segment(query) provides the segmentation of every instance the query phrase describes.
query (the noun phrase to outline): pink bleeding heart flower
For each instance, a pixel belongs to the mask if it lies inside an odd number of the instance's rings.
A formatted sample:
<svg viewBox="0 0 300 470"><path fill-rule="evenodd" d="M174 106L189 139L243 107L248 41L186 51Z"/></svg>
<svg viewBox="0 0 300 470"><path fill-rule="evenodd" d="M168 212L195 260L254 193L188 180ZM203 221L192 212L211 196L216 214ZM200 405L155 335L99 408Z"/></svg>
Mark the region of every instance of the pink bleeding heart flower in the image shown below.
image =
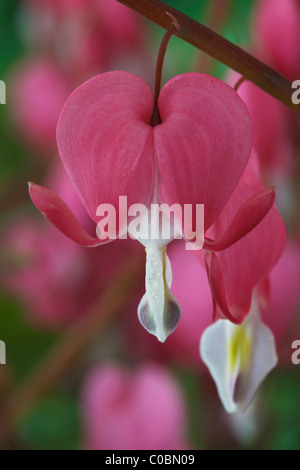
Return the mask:
<svg viewBox="0 0 300 470"><path fill-rule="evenodd" d="M71 239L84 246L96 246L105 243L118 236L122 239L128 230L132 234L131 226L119 211L119 196L127 196L127 206L140 203L149 208L152 204L178 204L183 214L185 204L194 205L205 204L205 224L197 230L208 230L216 220L235 189L248 161L251 145L251 130L250 119L245 106L234 90L223 82L210 76L194 73L177 76L168 82L161 91L158 102L161 123L153 127L151 122L154 106L153 94L147 84L137 76L123 72L111 72L97 76L81 85L71 96L65 105L58 122L57 139L60 156L65 168L89 215L97 224L99 215L98 206L104 203L114 208L101 223L102 232L100 239L92 237L83 229L63 201L52 192L40 186L30 183L30 195L37 208L60 230ZM146 293L139 306L138 315L143 326L162 341L175 329L180 317L180 307L169 289L171 282L171 271L165 248L175 234L171 238L154 240L138 239L145 245L147 254L146 271ZM257 225L270 209L274 200L274 190L267 190L255 195L248 193L250 197L231 224L222 239L214 242L214 249L223 249L233 244ZM187 235L183 228L186 238L193 241L196 235L189 230ZM175 212L175 228L182 225ZM206 245L212 250L211 240L205 240ZM197 247L202 246L202 238Z"/></svg>
<svg viewBox="0 0 300 470"><path fill-rule="evenodd" d="M256 5L253 28L253 36L258 38L258 42L259 48L264 57L269 63L272 66L292 81L299 78L300 66L300 60L299 56L300 50L300 24L299 20L300 10L298 0L260 0Z"/></svg>
<svg viewBox="0 0 300 470"><path fill-rule="evenodd" d="M207 233L207 236L212 239L203 245L206 250L205 261L210 285L215 303L215 313L213 317L224 316L234 323L241 323L250 311L253 290L260 282L264 281L269 272L279 259L284 249L286 238L286 226L277 210L274 206L265 217L251 232L231 246L226 245L227 234L231 228L240 224L247 230L247 224L252 222L247 219L249 201L255 205L259 194L263 194L263 186L260 181L257 172L257 157L253 152L248 166L230 200L215 223ZM268 295L266 282L261 283L262 288L260 294L262 302L267 302ZM202 261L203 251L198 255Z"/></svg>
<svg viewBox="0 0 300 470"><path fill-rule="evenodd" d="M203 333L200 345L200 354L216 383L221 400L229 413L245 411L251 402L259 385L269 372L275 367L277 360L274 333L261 321L260 308L265 306L269 298L269 285L267 277L283 252L286 238L285 224L274 206L267 215L254 230L232 246L217 253L212 251L206 254L205 258L209 282L213 294L215 323ZM255 166L251 159L250 164L229 202L218 219L208 232L212 238L222 238L229 221L243 200L247 200L252 193L263 187L257 177Z"/></svg>
<svg viewBox="0 0 300 470"><path fill-rule="evenodd" d="M185 439L186 415L184 400L176 382L162 367L154 364L143 365L136 373L131 373L116 365L104 365L94 368L89 374L84 384L82 395L82 412L85 434L85 441L87 449L96 450L170 450L186 449Z"/></svg>

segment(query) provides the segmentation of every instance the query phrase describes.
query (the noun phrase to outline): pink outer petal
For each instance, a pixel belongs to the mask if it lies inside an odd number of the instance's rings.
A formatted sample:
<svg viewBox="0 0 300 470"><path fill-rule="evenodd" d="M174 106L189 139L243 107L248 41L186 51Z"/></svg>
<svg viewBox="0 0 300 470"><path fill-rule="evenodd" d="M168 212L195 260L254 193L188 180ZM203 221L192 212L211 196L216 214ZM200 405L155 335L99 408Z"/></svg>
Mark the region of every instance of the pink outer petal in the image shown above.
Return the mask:
<svg viewBox="0 0 300 470"><path fill-rule="evenodd" d="M238 321L231 313L229 309L227 297L226 292L226 286L220 261L215 253L207 253L205 257L206 264L209 283L213 297L214 303L214 318L216 318L217 312L217 306L225 317L234 323L237 323Z"/></svg>
<svg viewBox="0 0 300 470"><path fill-rule="evenodd" d="M163 87L159 99L159 107L162 124L154 128L155 150L162 179L161 192L161 200L170 204L176 203L185 204L205 204L205 229L209 228L218 216L233 192L244 170L248 160L251 148L251 124L248 112L244 104L235 91L223 82L213 77L195 73L191 73L174 77Z"/></svg>
<svg viewBox="0 0 300 470"><path fill-rule="evenodd" d="M49 188L52 191L60 197L66 204L74 214L83 227L89 232L90 227L93 231L95 225L88 215L79 197L77 192L71 182L64 169L60 159L58 155L54 155L55 161L51 168L49 169L45 183L45 187Z"/></svg>
<svg viewBox="0 0 300 470"><path fill-rule="evenodd" d="M271 188L254 195L245 202L238 211L223 234L215 241L206 240L204 246L204 250L217 251L221 251L231 246L252 231L263 219L273 206L275 199L275 189Z"/></svg>
<svg viewBox="0 0 300 470"><path fill-rule="evenodd" d="M153 130L149 125L153 108L153 98L151 90L145 82L137 76L123 72L109 72L95 77L81 85L70 97L64 107L58 123L57 138L60 155L66 170L75 187L78 191L85 206L91 218L97 222L96 213L97 207L101 204L112 204L117 210L119 202L119 196L128 196L128 205L136 203L148 204L152 193L154 176L153 145Z"/></svg>
<svg viewBox="0 0 300 470"><path fill-rule="evenodd" d="M275 207L274 207L258 226L251 232L231 247L217 254L219 262L226 293L226 305L235 321L241 323L250 310L253 290L256 286L269 272L278 260L284 248L286 237L286 229L282 219ZM215 235L222 234L234 212L254 191L242 181L241 181L229 202L219 218L210 231L209 235ZM217 284L211 284L213 293L221 310L223 309L223 314L228 317L228 312L224 311L224 296L219 297L218 293L220 289L220 285L217 279Z"/></svg>
<svg viewBox="0 0 300 470"><path fill-rule="evenodd" d="M94 238L89 235L80 224L66 204L54 193L46 188L29 182L29 192L32 200L37 209L41 211L50 222L61 231L61 232L72 240L80 245L88 247L94 247L108 242L102 241L98 238Z"/></svg>

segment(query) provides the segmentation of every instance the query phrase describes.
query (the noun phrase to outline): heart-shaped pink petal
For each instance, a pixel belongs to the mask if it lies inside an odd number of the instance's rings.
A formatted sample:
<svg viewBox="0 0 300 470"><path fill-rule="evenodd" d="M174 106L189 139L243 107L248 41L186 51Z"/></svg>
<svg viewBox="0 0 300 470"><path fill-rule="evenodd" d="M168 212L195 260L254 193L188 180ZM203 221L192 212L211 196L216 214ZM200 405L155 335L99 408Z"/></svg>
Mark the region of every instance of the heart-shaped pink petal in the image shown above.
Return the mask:
<svg viewBox="0 0 300 470"><path fill-rule="evenodd" d="M169 204L177 203L182 204L205 204L205 229L209 228L216 219L226 204L238 183L247 163L250 154L252 134L250 118L246 107L235 91L225 83L211 76L195 73L174 76L163 88L159 98L159 108L162 124L154 128L154 143L156 156L162 180L161 189L161 199Z"/></svg>
<svg viewBox="0 0 300 470"><path fill-rule="evenodd" d="M137 76L123 72L112 72L99 75L82 84L70 97L64 107L58 123L57 138L59 152L65 168L71 180L78 191L91 218L97 223L96 212L98 207L101 203L112 204L117 210L119 202L119 196L128 196L128 205L136 203L148 204L153 191L154 171L153 128L149 125L153 109L153 95L147 84ZM120 231L125 227L119 227Z"/></svg>

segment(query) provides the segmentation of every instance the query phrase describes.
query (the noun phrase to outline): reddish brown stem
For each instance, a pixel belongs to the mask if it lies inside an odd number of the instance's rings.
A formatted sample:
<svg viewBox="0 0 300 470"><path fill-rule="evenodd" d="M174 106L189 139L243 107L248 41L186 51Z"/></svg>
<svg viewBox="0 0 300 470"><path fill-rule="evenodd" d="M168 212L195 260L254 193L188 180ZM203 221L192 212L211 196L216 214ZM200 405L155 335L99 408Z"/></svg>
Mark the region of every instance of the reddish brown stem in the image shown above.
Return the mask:
<svg viewBox="0 0 300 470"><path fill-rule="evenodd" d="M245 77L241 77L236 83L234 87L234 90L237 91L238 91L241 85L246 81Z"/></svg>
<svg viewBox="0 0 300 470"><path fill-rule="evenodd" d="M174 16L180 26L180 30L176 31L174 34L189 43L210 55L219 61L238 72L243 76L283 103L300 116L300 106L294 105L291 99L292 93L291 82L266 65L242 49L228 41L208 28L180 12L172 8L158 0L117 0L121 3L131 8L168 31L172 26L172 21L170 15Z"/></svg>
<svg viewBox="0 0 300 470"><path fill-rule="evenodd" d="M162 40L159 51L157 60L155 82L154 103L154 107L153 114L151 120L151 124L153 127L161 123L161 120L159 112L158 104L158 100L161 87L161 83L163 67L164 60L168 44L172 36L176 31L180 29L180 28L175 18L171 14L170 16L174 24L173 28L169 29L165 34Z"/></svg>
<svg viewBox="0 0 300 470"><path fill-rule="evenodd" d="M151 126L154 127L162 122L161 121L158 106L158 101L161 85L162 74L164 58L165 56L167 47L170 39L175 32L176 31L175 27L167 31L162 40L159 51L158 56L156 70L155 81L154 104L154 108L151 120Z"/></svg>

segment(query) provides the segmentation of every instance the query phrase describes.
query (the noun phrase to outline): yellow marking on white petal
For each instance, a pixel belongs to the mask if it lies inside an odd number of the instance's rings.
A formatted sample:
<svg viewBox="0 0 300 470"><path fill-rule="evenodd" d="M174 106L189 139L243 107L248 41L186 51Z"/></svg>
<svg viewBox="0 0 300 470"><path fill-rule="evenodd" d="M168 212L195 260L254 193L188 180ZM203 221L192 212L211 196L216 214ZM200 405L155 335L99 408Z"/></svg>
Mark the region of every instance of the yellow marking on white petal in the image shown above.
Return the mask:
<svg viewBox="0 0 300 470"><path fill-rule="evenodd" d="M234 327L233 332L228 344L228 353L229 367L231 373L238 367L241 371L246 370L251 360L253 345L253 339L250 334L245 324Z"/></svg>

